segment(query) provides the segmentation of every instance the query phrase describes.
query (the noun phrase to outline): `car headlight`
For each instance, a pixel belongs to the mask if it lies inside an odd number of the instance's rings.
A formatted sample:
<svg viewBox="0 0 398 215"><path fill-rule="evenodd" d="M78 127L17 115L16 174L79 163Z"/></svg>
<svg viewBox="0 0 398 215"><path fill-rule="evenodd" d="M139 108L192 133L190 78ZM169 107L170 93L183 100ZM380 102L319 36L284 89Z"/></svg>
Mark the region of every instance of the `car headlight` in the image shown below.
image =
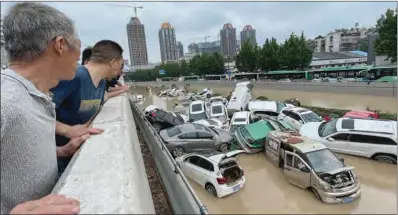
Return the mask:
<svg viewBox="0 0 398 215"><path fill-rule="evenodd" d="M321 180L320 181L320 185L323 190L330 190L331 188L331 186L327 183Z"/></svg>

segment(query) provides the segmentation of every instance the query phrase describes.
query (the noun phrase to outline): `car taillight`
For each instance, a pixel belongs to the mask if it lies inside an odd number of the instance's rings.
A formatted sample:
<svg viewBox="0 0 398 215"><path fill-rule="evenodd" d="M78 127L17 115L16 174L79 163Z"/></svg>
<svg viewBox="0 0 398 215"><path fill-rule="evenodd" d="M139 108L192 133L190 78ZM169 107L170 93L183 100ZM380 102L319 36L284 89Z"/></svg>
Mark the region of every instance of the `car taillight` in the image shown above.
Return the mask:
<svg viewBox="0 0 398 215"><path fill-rule="evenodd" d="M151 115L152 117L156 117L156 113L154 112L152 112Z"/></svg>
<svg viewBox="0 0 398 215"><path fill-rule="evenodd" d="M226 184L227 183L227 179L222 177L223 178L217 178L217 180L218 184L223 185L221 184Z"/></svg>

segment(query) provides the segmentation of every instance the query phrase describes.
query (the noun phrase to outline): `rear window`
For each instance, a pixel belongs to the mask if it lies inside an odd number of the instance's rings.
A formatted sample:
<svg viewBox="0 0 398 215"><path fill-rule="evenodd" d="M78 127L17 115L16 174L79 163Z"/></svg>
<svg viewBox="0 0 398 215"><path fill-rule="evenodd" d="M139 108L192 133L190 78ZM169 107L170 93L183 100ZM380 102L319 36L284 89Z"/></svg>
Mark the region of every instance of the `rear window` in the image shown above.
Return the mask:
<svg viewBox="0 0 398 215"><path fill-rule="evenodd" d="M181 131L178 127L174 127L172 128L167 130L167 133L169 137L172 137L181 133Z"/></svg>
<svg viewBox="0 0 398 215"><path fill-rule="evenodd" d="M246 118L236 118L235 117L234 122L245 122L246 120Z"/></svg>
<svg viewBox="0 0 398 215"><path fill-rule="evenodd" d="M193 105L192 106L192 112L199 112L203 110L202 106L203 108L202 104L195 104Z"/></svg>
<svg viewBox="0 0 398 215"><path fill-rule="evenodd" d="M223 113L222 108L222 106L212 106L212 113L215 114L219 114Z"/></svg>

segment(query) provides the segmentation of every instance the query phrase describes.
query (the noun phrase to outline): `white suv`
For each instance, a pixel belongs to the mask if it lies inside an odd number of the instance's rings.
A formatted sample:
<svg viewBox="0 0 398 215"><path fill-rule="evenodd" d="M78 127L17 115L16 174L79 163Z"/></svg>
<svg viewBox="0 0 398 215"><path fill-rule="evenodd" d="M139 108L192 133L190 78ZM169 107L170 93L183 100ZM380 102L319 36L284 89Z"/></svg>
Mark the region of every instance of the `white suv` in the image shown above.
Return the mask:
<svg viewBox="0 0 398 215"><path fill-rule="evenodd" d="M224 154L220 152L204 152L187 154L176 158L176 161L182 170L184 175L197 183L207 191L217 197L223 197L231 194L241 189L245 183L245 179L243 170L237 163L235 157L240 154L245 152L242 150L236 150Z"/></svg>
<svg viewBox="0 0 398 215"><path fill-rule="evenodd" d="M279 120L284 121L290 125L296 130L300 130L303 124L311 122L321 122L322 118L318 115L312 111L305 108L298 107L294 107L292 108L286 108L282 110L278 117Z"/></svg>
<svg viewBox="0 0 398 215"><path fill-rule="evenodd" d="M397 121L383 120L355 119L341 118L325 122L321 122L307 123L303 125L300 131L301 135L305 136L314 140L319 141L324 144L334 152L370 158L383 162L397 164Z"/></svg>

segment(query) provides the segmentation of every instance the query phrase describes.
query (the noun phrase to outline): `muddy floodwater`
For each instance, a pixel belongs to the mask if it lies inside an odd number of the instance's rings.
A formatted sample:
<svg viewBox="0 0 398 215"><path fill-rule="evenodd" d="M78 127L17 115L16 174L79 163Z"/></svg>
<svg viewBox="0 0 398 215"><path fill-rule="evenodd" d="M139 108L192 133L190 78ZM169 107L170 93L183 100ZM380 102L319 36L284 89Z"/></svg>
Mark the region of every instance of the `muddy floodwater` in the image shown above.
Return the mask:
<svg viewBox="0 0 398 215"><path fill-rule="evenodd" d="M322 92L317 92L316 90L309 92L286 90L269 89L264 86L254 87L252 94L253 99L259 96L265 96L270 99L283 101L292 98L298 98L303 105L327 108L347 109L356 110L365 110L368 108L374 110L379 110L383 112L394 113L398 113L398 103L396 97L388 96L375 96L369 95L344 93ZM233 90L234 86L217 85L213 84L209 85L199 83L190 85L189 90L198 92L204 88L209 87L216 93L226 96ZM131 92L143 92L145 88L142 86L133 86L131 86ZM157 92L161 89L157 88L152 90Z"/></svg>
<svg viewBox="0 0 398 215"><path fill-rule="evenodd" d="M242 189L232 195L222 198L217 198L209 194L195 182L191 181L192 186L201 200L212 214L245 214L249 213L253 214L276 213L280 214L295 213L324 214L397 214L397 166L378 162L369 159L339 154L338 156L344 158L346 165L355 167L355 171L361 183L361 187L362 193L360 198L352 203L346 204L328 205L322 203L315 198L311 192L296 187L288 183L283 174L283 170L278 168L268 161L263 152L253 155L240 155L238 162L245 171L246 183ZM177 99L163 98L149 95L143 91L134 91L137 93L142 93L145 97L145 101L138 106L142 109L148 105L154 104L161 108L170 110L174 103L178 103Z"/></svg>

